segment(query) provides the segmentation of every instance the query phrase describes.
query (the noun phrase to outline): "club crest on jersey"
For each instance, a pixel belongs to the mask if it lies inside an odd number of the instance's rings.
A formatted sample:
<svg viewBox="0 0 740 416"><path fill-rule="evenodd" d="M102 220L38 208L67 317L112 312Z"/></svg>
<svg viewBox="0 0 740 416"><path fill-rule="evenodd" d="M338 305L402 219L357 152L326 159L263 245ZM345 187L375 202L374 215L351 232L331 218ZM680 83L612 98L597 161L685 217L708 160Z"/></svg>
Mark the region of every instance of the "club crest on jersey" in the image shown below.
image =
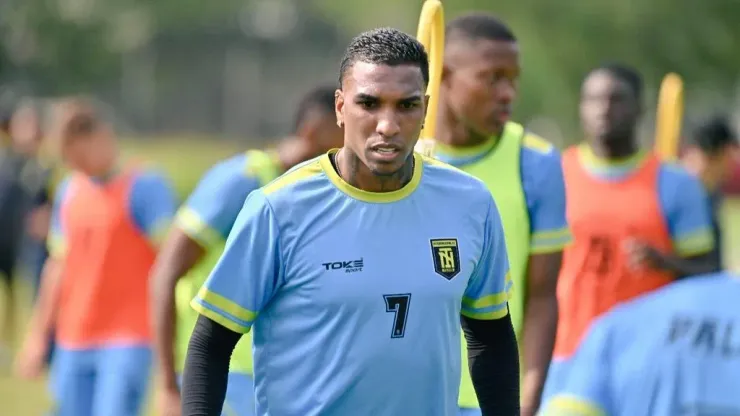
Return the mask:
<svg viewBox="0 0 740 416"><path fill-rule="evenodd" d="M460 271L460 264L459 251L457 239L448 239L431 239L430 241L435 272L449 280L455 277Z"/></svg>

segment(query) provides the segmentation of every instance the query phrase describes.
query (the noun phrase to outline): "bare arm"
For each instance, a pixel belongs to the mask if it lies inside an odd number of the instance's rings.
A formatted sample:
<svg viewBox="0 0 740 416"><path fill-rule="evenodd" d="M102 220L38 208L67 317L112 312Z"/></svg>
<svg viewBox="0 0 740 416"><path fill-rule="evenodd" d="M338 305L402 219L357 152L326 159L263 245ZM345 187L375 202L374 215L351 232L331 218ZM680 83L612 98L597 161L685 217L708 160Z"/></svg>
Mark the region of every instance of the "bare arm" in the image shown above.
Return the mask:
<svg viewBox="0 0 740 416"><path fill-rule="evenodd" d="M21 377L27 379L34 379L40 376L45 365L45 361L48 354L49 344L55 324L59 302L59 298L61 290L61 260L50 257L46 262L43 269L40 289L38 298L33 310L28 333L15 365L15 372Z"/></svg>
<svg viewBox="0 0 740 416"><path fill-rule="evenodd" d="M180 278L186 274L204 255L204 249L175 225L170 232L160 251L152 271L150 282L150 307L152 315L151 319L154 327L154 345L162 383L166 389L177 390L177 385L174 354L175 324L176 320L175 297L175 287Z"/></svg>
<svg viewBox="0 0 740 416"><path fill-rule="evenodd" d="M522 339L523 349L522 411L522 416L533 416L539 407L542 392L553 350L558 320L558 306L556 294L557 281L562 259L562 251L551 253L530 255Z"/></svg>
<svg viewBox="0 0 740 416"><path fill-rule="evenodd" d="M31 333L43 338L48 341L51 337L55 325L61 289L62 261L53 257L49 257L46 261L43 268L41 282L38 299L33 311L31 322Z"/></svg>

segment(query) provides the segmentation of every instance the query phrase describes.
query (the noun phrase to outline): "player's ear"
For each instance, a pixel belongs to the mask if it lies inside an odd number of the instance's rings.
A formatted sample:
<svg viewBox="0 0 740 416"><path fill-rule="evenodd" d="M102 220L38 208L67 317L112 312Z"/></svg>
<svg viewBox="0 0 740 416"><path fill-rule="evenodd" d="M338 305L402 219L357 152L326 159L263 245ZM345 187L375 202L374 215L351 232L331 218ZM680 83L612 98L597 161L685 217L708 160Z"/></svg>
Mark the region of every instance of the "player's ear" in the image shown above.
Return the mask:
<svg viewBox="0 0 740 416"><path fill-rule="evenodd" d="M430 96L427 94L428 95L424 95L423 101L424 100L423 104L424 108L424 116L426 120L426 116L428 113L428 108L430 100Z"/></svg>
<svg viewBox="0 0 740 416"><path fill-rule="evenodd" d="M341 128L344 124L344 97L343 92L340 88L335 91L335 112L337 121L337 125Z"/></svg>

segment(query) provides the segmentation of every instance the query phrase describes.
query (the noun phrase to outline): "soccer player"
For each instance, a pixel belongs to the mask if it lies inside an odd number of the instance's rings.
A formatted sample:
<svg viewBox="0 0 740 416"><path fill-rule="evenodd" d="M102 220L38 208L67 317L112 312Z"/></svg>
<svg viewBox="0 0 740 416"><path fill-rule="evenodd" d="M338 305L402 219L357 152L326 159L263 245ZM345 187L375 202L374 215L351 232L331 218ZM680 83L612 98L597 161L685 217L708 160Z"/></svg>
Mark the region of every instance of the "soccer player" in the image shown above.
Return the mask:
<svg viewBox="0 0 740 416"><path fill-rule="evenodd" d="M460 368L460 320L468 337L472 377L485 415L519 415L517 346L507 306L510 284L503 232L491 194L480 181L454 168L414 153L427 107L428 57L422 45L412 37L393 29L376 29L359 35L349 44L340 68L340 88L336 93L335 105L338 121L344 125L344 147L297 166L265 187L250 194L235 223L222 257L192 305L201 313L190 341L184 373L183 399L184 415L219 415L225 392L229 357L240 336L253 328L257 414L276 416L310 415L337 416L456 415Z"/></svg>
<svg viewBox="0 0 740 416"><path fill-rule="evenodd" d="M736 135L726 118L719 116L715 116L700 125L692 135L690 144L682 155L682 162L685 167L700 178L709 193L712 212L712 225L715 241L715 248L712 253L715 268L721 269L723 265L722 258L722 239L719 218L719 210L723 197L721 188L728 175L737 154L738 144Z"/></svg>
<svg viewBox="0 0 740 416"><path fill-rule="evenodd" d="M600 415L621 416L740 415L740 335L740 310L736 301L740 298L740 280L737 276L724 272L689 279L669 286L617 307L595 322L573 359L573 370L568 376L560 393L545 404L542 416L583 416Z"/></svg>
<svg viewBox="0 0 740 416"><path fill-rule="evenodd" d="M158 396L158 415L163 416L179 415L181 407L178 376L181 375L188 343L198 314L188 305L195 296L223 251L224 243L248 194L270 181L294 165L342 145L343 135L336 122L334 111L334 86L320 86L309 92L299 104L295 125L295 137L282 142L275 152L249 151L218 163L203 178L176 216L175 223L153 269L151 299L159 377ZM243 337L232 356L225 408L230 410L226 415L250 415L254 413L254 392L252 374L251 337Z"/></svg>
<svg viewBox="0 0 740 416"><path fill-rule="evenodd" d="M574 236L574 243L566 248L561 272L558 281L559 322L554 353L545 391L546 397L558 393L562 379L567 378L569 359L576 350L586 330L594 319L618 304L687 276L701 274L715 270L709 254L714 247L707 196L699 180L678 165L660 161L654 153L640 149L637 138L637 125L641 111L642 89L641 77L634 69L618 64L610 64L591 70L582 86L580 112L586 143L568 149L563 156L564 175L566 186L567 218Z"/></svg>
<svg viewBox="0 0 740 416"><path fill-rule="evenodd" d="M154 261L159 240L171 221L176 205L173 191L163 176L139 166L126 164L119 157L112 130L86 101L74 99L63 104L60 113L59 128L55 129L62 158L73 173L59 186L54 202L50 235L50 254L26 344L21 354L17 369L21 376L31 378L40 374L47 352L50 333L54 331L57 348L52 362L51 389L58 416L139 415L141 405L146 396L151 360L147 291L149 270Z"/></svg>
<svg viewBox="0 0 740 416"><path fill-rule="evenodd" d="M34 243L39 244L45 234L44 225L48 230L48 220L45 225L43 216L50 210L46 207L48 192L48 170L38 161L37 153L40 138L20 128L26 105L17 105L13 108L8 108L11 121L8 126L10 144L5 148L0 148L0 231L0 276L4 281L7 296L4 303L3 341L13 345L15 330L15 316L16 294L14 287L14 280L19 265L27 254L31 254L25 249L29 248L26 239L28 231L36 239ZM4 345L0 341L0 358L5 359Z"/></svg>
<svg viewBox="0 0 740 416"><path fill-rule="evenodd" d="M556 283L564 246L571 240L565 217L565 193L559 153L555 147L541 138L525 131L522 126L509 120L520 71L518 42L512 32L501 20L486 14L470 14L451 20L446 29L446 44L435 157L481 179L493 194L502 218L514 286L511 304L512 321L523 351L522 415L533 415L538 407L551 356L557 322ZM459 402L462 415L480 415L470 376L464 371Z"/></svg>

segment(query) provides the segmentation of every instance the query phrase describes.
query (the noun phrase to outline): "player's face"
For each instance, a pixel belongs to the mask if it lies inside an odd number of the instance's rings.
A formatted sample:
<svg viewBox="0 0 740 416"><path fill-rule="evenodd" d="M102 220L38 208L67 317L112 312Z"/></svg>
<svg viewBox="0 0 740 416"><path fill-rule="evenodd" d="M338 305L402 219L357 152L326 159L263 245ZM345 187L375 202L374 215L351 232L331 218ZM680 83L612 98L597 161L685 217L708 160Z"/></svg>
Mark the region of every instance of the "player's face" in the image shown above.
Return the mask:
<svg viewBox="0 0 740 416"><path fill-rule="evenodd" d="M381 176L393 175L401 169L412 153L421 131L426 111L427 98L425 94L426 86L420 68L412 65L400 65L394 66L357 62L347 71L341 90L337 90L336 103L337 118L344 123L344 146L353 152L373 174Z"/></svg>
<svg viewBox="0 0 740 416"><path fill-rule="evenodd" d="M116 148L112 133L108 127L95 120L86 118L79 121L73 121L63 140L62 149L62 154L67 164L74 169L79 170L91 176L102 176L108 174L114 165L116 156Z"/></svg>
<svg viewBox="0 0 740 416"><path fill-rule="evenodd" d="M456 117L472 131L481 136L499 135L504 124L510 119L513 102L516 97L518 79L520 71L518 46L516 42L481 40L451 45L448 49L442 85L445 101Z"/></svg>
<svg viewBox="0 0 740 416"><path fill-rule="evenodd" d="M589 139L595 140L605 143L615 143L631 137L636 127L640 111L639 103L631 87L625 82L605 71L597 71L588 76L583 85L580 106L580 114L583 129Z"/></svg>
<svg viewBox="0 0 740 416"><path fill-rule="evenodd" d="M682 158L682 163L687 170L699 177L709 190L713 191L722 185L722 184L729 174L738 155L738 150L736 145L730 145L711 153L703 151L697 147L692 147L688 148Z"/></svg>
<svg viewBox="0 0 740 416"><path fill-rule="evenodd" d="M38 115L34 109L30 107L24 107L13 115L10 126L10 134L15 147L24 154L31 155L37 155L41 142L41 133Z"/></svg>

